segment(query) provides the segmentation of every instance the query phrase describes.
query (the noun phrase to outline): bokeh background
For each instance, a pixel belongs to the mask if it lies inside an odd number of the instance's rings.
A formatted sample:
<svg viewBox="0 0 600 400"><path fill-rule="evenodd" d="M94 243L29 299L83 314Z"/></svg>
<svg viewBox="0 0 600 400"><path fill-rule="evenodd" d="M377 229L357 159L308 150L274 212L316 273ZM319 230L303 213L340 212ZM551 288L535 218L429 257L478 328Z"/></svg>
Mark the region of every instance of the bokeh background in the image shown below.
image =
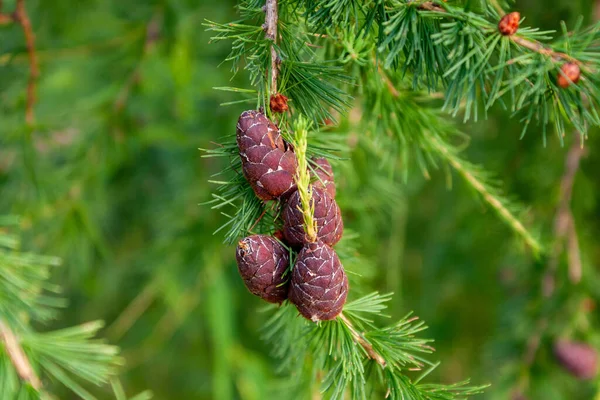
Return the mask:
<svg viewBox="0 0 600 400"><path fill-rule="evenodd" d="M36 36L41 69L35 125L29 129L24 120L29 63L22 32L17 25L0 26L0 211L22 215L25 249L62 257L64 265L54 271L53 280L61 285L70 303L52 329L101 318L107 322L102 336L121 347L127 362L121 379L130 393L150 388L158 399L266 399L277 384L274 362L259 330L270 314L261 312L262 302L248 293L238 275L232 246L222 245L222 233L212 234L226 219L218 212L200 204L211 199L210 177L225 167L226 159L202 158L199 148L211 148L222 136L232 133L243 105L219 106L236 98L230 93L213 90L214 86L248 86L243 71L233 78L228 65L220 65L229 51L227 43L209 44L210 33L201 25L205 19L222 22L235 20L235 1L175 0L153 1L144 0L26 1ZM543 304L538 291L547 260L534 258L504 224L456 176L450 190L445 170L433 171L429 180L415 172L404 182L399 165L395 174L377 169L377 161L357 143L347 160L334 164L345 225L359 236L357 247L369 264L368 287L395 294L388 314L398 319L412 310L431 326L425 335L436 340L436 357L443 362L430 379L449 382L471 377L475 383L493 383L482 399L507 399L523 369L522 358L541 309L551 307L553 317L575 326L578 337L599 345L597 314L592 305L600 297L598 273L600 223L599 132L592 131L575 182L572 204L582 255L584 277L580 285L568 284L565 259L556 273L560 294L553 305ZM544 148L541 136L533 127L521 141L519 119L509 119L510 113L498 106L486 120L463 126L472 139L464 157L485 167L502 181L505 192L528 208L520 217L547 244L551 242L565 158L573 138L566 138L564 146L552 135ZM552 326L543 337L532 371L530 399L590 399L596 396L597 383L580 384L559 368L551 355L552 338L563 326ZM592 0L522 0L515 5L531 26L557 30L561 19L571 26L581 14L587 24L593 22ZM339 130L353 140L362 135L346 122ZM580 303L585 300L587 314L581 317ZM4 0L5 10L13 9L14 1Z"/></svg>

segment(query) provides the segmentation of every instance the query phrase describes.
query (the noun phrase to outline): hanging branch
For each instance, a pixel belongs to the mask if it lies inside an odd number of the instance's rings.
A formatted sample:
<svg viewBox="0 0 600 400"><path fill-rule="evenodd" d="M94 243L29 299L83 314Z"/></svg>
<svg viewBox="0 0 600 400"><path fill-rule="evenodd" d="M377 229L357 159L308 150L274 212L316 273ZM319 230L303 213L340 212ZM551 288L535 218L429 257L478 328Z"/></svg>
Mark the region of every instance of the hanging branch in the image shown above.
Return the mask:
<svg viewBox="0 0 600 400"><path fill-rule="evenodd" d="M5 348L15 369L18 373L22 380L30 384L35 390L40 391L42 384L32 367L21 346L18 339L9 327L0 318L0 341L4 343Z"/></svg>
<svg viewBox="0 0 600 400"><path fill-rule="evenodd" d="M477 167L462 159L454 148L437 136L431 132L423 132L421 146L426 147L431 150L452 167L483 199L525 242L529 248L533 249L534 254L539 255L542 250L542 246L536 238L532 235L518 218L514 214L512 210L514 207L511 203L502 197L496 188L487 183L485 178ZM394 101L389 104L398 103L401 94L390 78L380 66L376 64L376 68L386 87ZM416 136L417 131L413 129L412 134Z"/></svg>

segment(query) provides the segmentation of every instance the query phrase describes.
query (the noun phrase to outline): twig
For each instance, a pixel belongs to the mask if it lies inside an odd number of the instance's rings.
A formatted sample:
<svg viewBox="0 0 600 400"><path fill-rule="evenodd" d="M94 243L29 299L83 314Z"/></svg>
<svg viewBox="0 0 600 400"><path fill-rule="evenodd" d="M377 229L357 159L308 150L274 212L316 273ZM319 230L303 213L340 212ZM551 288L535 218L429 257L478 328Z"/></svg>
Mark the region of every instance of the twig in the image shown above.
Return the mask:
<svg viewBox="0 0 600 400"><path fill-rule="evenodd" d="M136 322L141 316L152 304L156 298L157 290L156 280L148 284L134 299L116 319L106 330L106 336L116 341L123 337L127 332Z"/></svg>
<svg viewBox="0 0 600 400"><path fill-rule="evenodd" d="M538 53L551 57L554 61L558 62L567 61L575 63L581 65L582 63L578 60L566 54L561 52L557 52L539 42L530 40L516 35L510 36L510 37L513 42L523 47Z"/></svg>
<svg viewBox="0 0 600 400"><path fill-rule="evenodd" d="M6 324L0 319L0 342L4 343L4 346L14 367L21 378L23 380L31 385L35 390L39 391L43 385L37 376L23 350L19 343L19 340Z"/></svg>
<svg viewBox="0 0 600 400"><path fill-rule="evenodd" d="M24 0L17 0L14 16L14 20L20 24L23 30L29 59L30 71L27 89L26 118L26 122L28 125L32 125L34 121L34 107L36 102L37 80L40 74L37 56L35 49L35 38L29 17L26 10Z"/></svg>
<svg viewBox="0 0 600 400"><path fill-rule="evenodd" d="M380 365L385 368L387 364L385 359L373 349L372 345L355 329L353 325L342 312L338 317L349 329L354 339L366 352L369 358L373 359Z"/></svg>
<svg viewBox="0 0 600 400"><path fill-rule="evenodd" d="M442 7L436 3L432 1L428 1L418 5L417 7L419 10L428 11L445 12L446 10Z"/></svg>
<svg viewBox="0 0 600 400"><path fill-rule="evenodd" d="M137 66L136 66L118 95L114 105L115 112L121 112L125 106L133 88L140 81L141 77L140 67L143 61L152 48L153 44L160 38L161 21L162 13L156 12L147 24L144 45L140 59Z"/></svg>
<svg viewBox="0 0 600 400"><path fill-rule="evenodd" d="M554 221L554 244L547 270L543 277L542 286L544 297L549 298L553 294L555 286L555 274L558 267L559 258L564 248L566 238L571 251L576 251L571 247L578 243L577 238L569 238L568 235L576 235L573 217L570 209L570 205L575 177L579 167L581 159L585 152L578 140L574 140L566 157L565 164L565 170L562 177L560 187L560 197L559 204ZM570 258L575 262L579 261L579 257L571 254ZM574 269L581 268L574 265Z"/></svg>
<svg viewBox="0 0 600 400"><path fill-rule="evenodd" d="M527 244L537 255L541 250L541 246L537 241L527 230L523 225L500 200L491 194L482 183L451 154L446 147L442 146L435 137L429 136L430 140L433 145L440 153L445 155L447 161L484 199L496 212L502 216L520 236L524 239Z"/></svg>
<svg viewBox="0 0 600 400"><path fill-rule="evenodd" d="M569 278L571 282L575 284L581 282L582 272L582 266L577 233L575 228L575 224L573 216L571 214L571 221L567 235L567 247L569 274Z"/></svg>
<svg viewBox="0 0 600 400"><path fill-rule="evenodd" d="M375 61L376 67L379 74L383 80L387 87L392 97L397 98L400 96L400 93L396 88L387 75L381 68L377 62L378 61Z"/></svg>
<svg viewBox="0 0 600 400"><path fill-rule="evenodd" d="M277 93L277 83L279 71L279 59L275 47L277 41L278 29L277 31L278 21L278 4L277 0L267 0L265 8L266 13L265 28L265 37L273 42L271 46L271 85L270 89L273 94Z"/></svg>
<svg viewBox="0 0 600 400"><path fill-rule="evenodd" d="M490 1L492 5L496 10L499 14L500 16L504 16L505 15L505 11L504 10L500 5L497 0L490 0Z"/></svg>

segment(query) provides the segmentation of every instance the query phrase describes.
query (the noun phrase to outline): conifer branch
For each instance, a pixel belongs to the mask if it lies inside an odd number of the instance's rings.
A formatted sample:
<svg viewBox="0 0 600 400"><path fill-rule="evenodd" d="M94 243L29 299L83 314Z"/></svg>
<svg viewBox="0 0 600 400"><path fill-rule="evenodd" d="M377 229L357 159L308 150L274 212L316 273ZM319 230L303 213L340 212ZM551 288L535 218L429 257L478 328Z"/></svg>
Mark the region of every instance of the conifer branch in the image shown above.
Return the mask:
<svg viewBox="0 0 600 400"><path fill-rule="evenodd" d="M2 386L2 398L16 398L30 386L41 393L42 387L42 379L60 383L84 399L94 398L82 385L83 381L99 386L108 383L108 378L115 376L117 368L122 362L118 355L118 349L95 338L104 323L97 321L57 330L39 333L30 328L31 321L44 322L56 315L55 309L66 306L63 300L50 294L59 290L56 286L48 282L50 276L49 267L60 263L56 258L19 252L19 238L8 234L4 227L18 224L18 219L0 216L0 299L0 348L6 351L0 351L0 375L8 383L14 375L15 382L7 387Z"/></svg>
<svg viewBox="0 0 600 400"><path fill-rule="evenodd" d="M271 66L270 75L271 79L270 88L272 94L277 93L278 78L279 72L279 61L276 48L278 33L278 0L266 0L266 4L265 8L266 16L265 24L266 38L272 41L270 48Z"/></svg>
<svg viewBox="0 0 600 400"><path fill-rule="evenodd" d="M42 387L42 383L33 369L25 353L19 343L19 340L13 332L4 321L0 318L0 342L4 343L5 348L15 369L22 380L30 384L35 390L39 391Z"/></svg>
<svg viewBox="0 0 600 400"><path fill-rule="evenodd" d="M455 148L442 141L441 136L429 131L424 123L423 131L419 136L422 141L420 145L422 149L431 149L463 177L463 178L497 213L525 242L528 247L532 249L535 254L540 254L542 247L539 242L524 226L514 215L509 206L509 202L501 198L501 196L486 183L480 171L474 166L459 157ZM401 94L385 71L381 67L376 66L378 72L385 86L391 97L397 99L392 102L397 104ZM412 107L421 107L417 104L413 104ZM413 128L413 135L418 136ZM417 125L417 121L412 121ZM434 118L433 114L429 117Z"/></svg>
<svg viewBox="0 0 600 400"><path fill-rule="evenodd" d="M497 197L491 194L484 184L459 161L454 154L451 154L447 147L442 145L435 137L428 135L432 145L438 152L444 156L446 160L483 198L512 228L515 231L524 239L527 246L533 250L535 254L539 254L541 250L541 246L538 242L523 225Z"/></svg>

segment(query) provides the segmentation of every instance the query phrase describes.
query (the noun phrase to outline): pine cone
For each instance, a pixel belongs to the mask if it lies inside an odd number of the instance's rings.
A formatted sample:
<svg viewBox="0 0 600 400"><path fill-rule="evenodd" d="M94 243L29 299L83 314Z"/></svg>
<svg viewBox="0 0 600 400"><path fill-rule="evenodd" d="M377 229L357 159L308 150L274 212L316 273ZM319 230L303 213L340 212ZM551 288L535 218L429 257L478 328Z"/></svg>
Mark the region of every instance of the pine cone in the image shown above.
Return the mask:
<svg viewBox="0 0 600 400"><path fill-rule="evenodd" d="M343 222L340 209L336 202L327 192L313 186L312 189L312 201L314 205L314 216L317 226L317 239L328 245L333 246L341 239L343 232ZM299 193L296 191L290 197L284 208L283 214L284 228L284 235L288 243L293 246L299 246L308 242L304 228L304 223Z"/></svg>
<svg viewBox="0 0 600 400"><path fill-rule="evenodd" d="M514 35L517 31L519 27L520 17L520 12L511 12L511 13L504 15L499 22L498 29L501 34L505 36L509 36Z"/></svg>
<svg viewBox="0 0 600 400"><path fill-rule="evenodd" d="M261 112L254 110L243 111L238 120L237 127L237 141L240 152L244 151L251 147L263 145L273 149L277 148L285 152L286 147L278 127L272 122Z"/></svg>
<svg viewBox="0 0 600 400"><path fill-rule="evenodd" d="M289 264L289 254L287 249L273 237L266 235L252 235L241 240L238 245L236 252L236 257L238 268L246 286L250 292L271 303L281 303L287 298L288 286L289 286L283 276Z"/></svg>
<svg viewBox="0 0 600 400"><path fill-rule="evenodd" d="M243 112L237 123L237 141L242 161L242 167L244 175L259 198L266 201L286 196L295 190L294 176L297 169L297 160L293 151L287 148L278 128L260 112L251 110Z"/></svg>
<svg viewBox="0 0 600 400"><path fill-rule="evenodd" d="M554 352L555 356L561 365L573 375L577 378L583 380L591 379L596 376L598 369L598 355L595 349L587 344L581 342L577 342L565 340L559 340L554 345Z"/></svg>
<svg viewBox="0 0 600 400"><path fill-rule="evenodd" d="M559 73L557 79L557 84L562 88L568 88L572 84L577 84L579 80L581 75L581 71L579 66L575 63L564 63L561 68L562 73Z"/></svg>
<svg viewBox="0 0 600 400"><path fill-rule="evenodd" d="M306 318L315 322L334 319L340 314L346 301L348 289L348 280L342 265L335 251L324 243L320 242L306 244L299 253L292 273L289 297L290 301L295 304L299 312Z"/></svg>
<svg viewBox="0 0 600 400"><path fill-rule="evenodd" d="M334 176L332 168L330 164L326 158L320 157L322 158L312 158L313 163L314 173L316 175L316 179L313 184L313 186L327 191L329 195L334 199L336 195L336 188L334 180Z"/></svg>

